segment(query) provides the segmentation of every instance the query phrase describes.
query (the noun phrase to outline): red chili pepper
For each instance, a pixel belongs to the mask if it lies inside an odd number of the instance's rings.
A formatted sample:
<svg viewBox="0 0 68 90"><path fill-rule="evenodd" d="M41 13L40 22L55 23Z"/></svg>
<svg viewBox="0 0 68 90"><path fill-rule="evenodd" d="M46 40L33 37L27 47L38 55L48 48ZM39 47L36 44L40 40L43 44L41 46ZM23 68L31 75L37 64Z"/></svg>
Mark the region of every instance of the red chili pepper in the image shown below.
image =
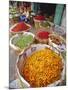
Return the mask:
<svg viewBox="0 0 68 90"><path fill-rule="evenodd" d="M17 25L11 30L15 32L24 31L26 30L30 27L28 26L23 22L21 22L17 24Z"/></svg>
<svg viewBox="0 0 68 90"><path fill-rule="evenodd" d="M49 38L49 34L51 33L48 32L42 31L38 33L37 36L41 39L48 39Z"/></svg>
<svg viewBox="0 0 68 90"><path fill-rule="evenodd" d="M46 18L43 16L39 15L35 17L35 19L40 20L44 20Z"/></svg>

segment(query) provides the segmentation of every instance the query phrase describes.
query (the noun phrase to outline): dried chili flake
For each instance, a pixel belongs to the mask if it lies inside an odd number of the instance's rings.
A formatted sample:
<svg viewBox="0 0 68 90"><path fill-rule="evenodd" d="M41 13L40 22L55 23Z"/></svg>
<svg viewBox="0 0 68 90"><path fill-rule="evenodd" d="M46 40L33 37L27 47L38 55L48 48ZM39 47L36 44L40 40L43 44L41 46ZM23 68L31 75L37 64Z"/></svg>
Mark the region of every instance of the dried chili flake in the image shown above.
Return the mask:
<svg viewBox="0 0 68 90"><path fill-rule="evenodd" d="M48 39L49 38L49 34L51 33L48 32L42 31L38 33L37 36L41 39Z"/></svg>
<svg viewBox="0 0 68 90"><path fill-rule="evenodd" d="M19 23L11 30L15 32L24 31L28 29L29 29L29 25L28 27L24 22L21 22Z"/></svg>
<svg viewBox="0 0 68 90"><path fill-rule="evenodd" d="M43 16L39 15L34 18L37 20L44 20L46 18Z"/></svg>

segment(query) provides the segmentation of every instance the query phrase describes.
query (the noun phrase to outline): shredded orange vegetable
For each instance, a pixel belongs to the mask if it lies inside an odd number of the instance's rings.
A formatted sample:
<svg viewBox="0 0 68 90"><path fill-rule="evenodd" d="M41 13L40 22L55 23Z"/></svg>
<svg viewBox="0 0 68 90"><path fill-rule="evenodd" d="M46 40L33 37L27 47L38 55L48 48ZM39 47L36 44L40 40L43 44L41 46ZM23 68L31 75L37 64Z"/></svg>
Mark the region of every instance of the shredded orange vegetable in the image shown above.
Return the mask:
<svg viewBox="0 0 68 90"><path fill-rule="evenodd" d="M44 48L46 49L42 49L33 53L32 55L26 58L27 59L23 61L26 61L24 67L22 69L22 76L29 82L32 87L43 87L48 85L60 79L62 70L63 69L63 65L61 57L56 53L52 50L48 48Z"/></svg>

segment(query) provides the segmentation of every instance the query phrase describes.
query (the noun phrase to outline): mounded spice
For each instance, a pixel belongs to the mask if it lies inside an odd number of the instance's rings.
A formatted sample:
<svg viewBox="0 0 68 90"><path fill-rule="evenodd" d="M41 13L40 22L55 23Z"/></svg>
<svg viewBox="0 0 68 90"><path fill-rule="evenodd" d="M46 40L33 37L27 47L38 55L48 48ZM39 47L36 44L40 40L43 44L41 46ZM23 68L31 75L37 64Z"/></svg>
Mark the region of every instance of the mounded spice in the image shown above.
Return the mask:
<svg viewBox="0 0 68 90"><path fill-rule="evenodd" d="M37 34L37 36L38 38L43 39L48 39L49 37L50 32L49 34L49 32L41 31Z"/></svg>
<svg viewBox="0 0 68 90"><path fill-rule="evenodd" d="M16 41L15 45L22 49L27 46L33 42L33 36L31 35L24 35L22 36Z"/></svg>
<svg viewBox="0 0 68 90"><path fill-rule="evenodd" d="M53 83L56 81L58 81L61 77L61 73L63 69L63 63L61 57L60 58L59 54L56 53L52 50L48 48L44 48L46 49L42 49L33 53L23 61L25 62L24 67L21 68L21 75L25 78L26 82L27 80L28 82L31 86L32 87L43 87Z"/></svg>
<svg viewBox="0 0 68 90"><path fill-rule="evenodd" d="M45 17L41 15L38 15L34 18L37 20L45 20Z"/></svg>
<svg viewBox="0 0 68 90"><path fill-rule="evenodd" d="M21 22L17 24L12 30L12 31L16 32L23 31L27 31L25 30L29 29L29 25L28 27L24 22Z"/></svg>

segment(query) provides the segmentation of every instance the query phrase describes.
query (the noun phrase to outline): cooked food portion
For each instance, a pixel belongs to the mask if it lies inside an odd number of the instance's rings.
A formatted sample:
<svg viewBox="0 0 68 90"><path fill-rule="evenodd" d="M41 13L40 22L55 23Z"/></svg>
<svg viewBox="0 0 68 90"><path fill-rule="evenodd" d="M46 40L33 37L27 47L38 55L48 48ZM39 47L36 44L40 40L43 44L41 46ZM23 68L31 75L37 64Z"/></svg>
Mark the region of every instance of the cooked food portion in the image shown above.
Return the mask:
<svg viewBox="0 0 68 90"><path fill-rule="evenodd" d="M34 38L33 37L32 35L23 35L21 36L16 40L15 45L16 46L22 49L25 47L26 47L32 43Z"/></svg>
<svg viewBox="0 0 68 90"><path fill-rule="evenodd" d="M42 49L37 51L32 54L30 55L32 56L27 57L24 61L25 63L23 67L21 69L20 73L24 78L31 86L32 87L43 87L53 83L61 78L61 73L63 69L63 63L61 58L57 53L52 50L48 48L44 48L46 49Z"/></svg>
<svg viewBox="0 0 68 90"><path fill-rule="evenodd" d="M51 35L49 36L52 42L58 45L62 44L62 41L60 37L56 35Z"/></svg>

